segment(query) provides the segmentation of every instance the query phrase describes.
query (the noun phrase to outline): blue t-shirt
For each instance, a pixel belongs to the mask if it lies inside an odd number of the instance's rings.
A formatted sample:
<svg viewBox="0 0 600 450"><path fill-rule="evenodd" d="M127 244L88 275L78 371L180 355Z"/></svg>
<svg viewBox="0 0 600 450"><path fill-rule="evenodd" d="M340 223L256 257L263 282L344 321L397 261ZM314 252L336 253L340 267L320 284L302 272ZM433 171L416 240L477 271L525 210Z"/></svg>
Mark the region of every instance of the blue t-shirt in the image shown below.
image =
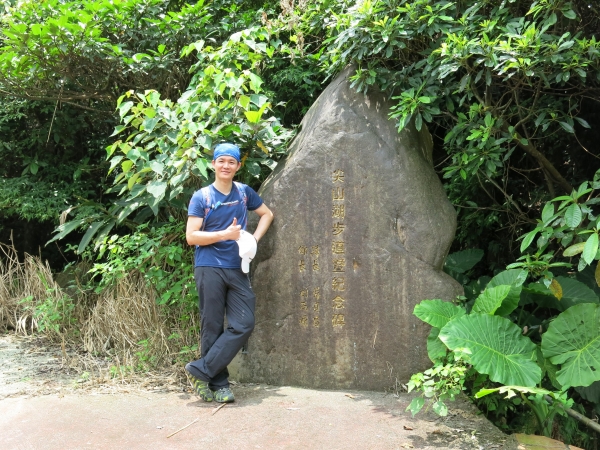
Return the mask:
<svg viewBox="0 0 600 450"><path fill-rule="evenodd" d="M240 185L245 191L248 205L244 206L244 197L234 183L230 192L227 196L217 190L212 183L209 187L211 204L219 206L212 209L204 223L204 231L219 231L224 230L232 224L234 217L237 218L237 223L245 231L247 224L247 211L254 211L262 205L263 201L253 189L246 185ZM203 246L196 246L195 255L195 267L241 268L241 260L237 243L233 240L226 240ZM202 190L197 190L192 197L188 209L188 216L204 218L205 214L205 200Z"/></svg>

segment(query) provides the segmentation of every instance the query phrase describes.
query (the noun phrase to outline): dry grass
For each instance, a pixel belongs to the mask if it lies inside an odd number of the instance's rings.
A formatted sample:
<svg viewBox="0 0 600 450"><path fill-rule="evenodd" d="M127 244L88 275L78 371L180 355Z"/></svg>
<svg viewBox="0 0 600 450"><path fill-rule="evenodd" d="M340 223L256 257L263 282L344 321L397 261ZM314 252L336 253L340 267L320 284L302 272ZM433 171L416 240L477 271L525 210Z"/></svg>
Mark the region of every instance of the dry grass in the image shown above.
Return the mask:
<svg viewBox="0 0 600 450"><path fill-rule="evenodd" d="M148 379L148 370L154 370L157 377L164 381L177 378L180 367L172 367L173 360L191 358L195 355L179 355L181 349L197 343L197 337L188 331L196 326L196 314L186 314L183 309L157 306L156 293L139 272L129 273L99 294L91 293L75 288L62 289L55 280L47 263L43 263L37 256L25 255L24 262L19 262L15 249L9 246L0 245L0 330L12 330L19 335L27 335L41 330L46 337L55 342L60 342L65 355L65 346L79 350L76 357L70 357L68 366L94 374L96 380L123 382L137 378L140 371L144 372L144 378ZM54 315L53 329L47 326L50 316L44 316L44 311L54 309L60 310ZM69 311L59 311L66 305L70 305ZM190 316L183 325L180 319L186 316ZM74 283L79 284L76 276L72 276Z"/></svg>
<svg viewBox="0 0 600 450"><path fill-rule="evenodd" d="M25 254L24 262L19 262L15 248L11 246L0 244L0 327L13 329L20 333L27 334L39 329L38 321L33 312L35 305L45 301L59 303L66 295L54 280L49 265L43 262L37 257Z"/></svg>
<svg viewBox="0 0 600 450"><path fill-rule="evenodd" d="M88 321L84 325L82 330L84 346L87 351L93 354L102 354L111 353L118 356L125 365L130 365L135 360L140 359L134 353L146 352L148 358L155 358L154 363L159 364L165 363L172 351L168 338L170 334L167 322L167 318L162 315L156 303L155 291L149 287L140 273L132 273L118 280L115 286L107 289L100 295Z"/></svg>

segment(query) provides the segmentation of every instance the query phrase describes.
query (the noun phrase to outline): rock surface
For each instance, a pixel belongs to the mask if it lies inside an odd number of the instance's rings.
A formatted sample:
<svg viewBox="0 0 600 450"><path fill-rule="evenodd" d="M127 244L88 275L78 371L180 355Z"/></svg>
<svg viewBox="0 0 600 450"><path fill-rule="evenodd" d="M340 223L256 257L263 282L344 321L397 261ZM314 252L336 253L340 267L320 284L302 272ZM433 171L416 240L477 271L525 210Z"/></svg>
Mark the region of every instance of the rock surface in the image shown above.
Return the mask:
<svg viewBox="0 0 600 450"><path fill-rule="evenodd" d="M429 366L425 343L430 327L412 315L414 305L424 299L452 299L462 292L460 286L441 270L455 233L456 215L430 162L432 139L425 129L418 133L412 125L399 134L388 116L390 105L381 94L360 95L351 89L348 77L352 72L349 68L330 84L308 112L301 125L302 129L292 144L290 155L262 186L260 194L276 216L270 230L260 243L253 270L252 283L257 296L256 327L245 351L231 367L234 375L242 381L321 388L381 389L409 379L410 375Z"/></svg>

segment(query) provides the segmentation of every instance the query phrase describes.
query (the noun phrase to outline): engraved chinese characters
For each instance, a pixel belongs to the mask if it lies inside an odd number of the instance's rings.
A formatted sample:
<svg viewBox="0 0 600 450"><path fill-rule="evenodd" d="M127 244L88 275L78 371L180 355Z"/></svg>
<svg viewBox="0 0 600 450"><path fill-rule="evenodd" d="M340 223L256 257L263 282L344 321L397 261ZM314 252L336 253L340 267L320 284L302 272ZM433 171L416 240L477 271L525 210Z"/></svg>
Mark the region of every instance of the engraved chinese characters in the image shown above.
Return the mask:
<svg viewBox="0 0 600 450"><path fill-rule="evenodd" d="M344 237L345 226L343 222L345 218L345 200L343 183L345 178L344 173L340 168L333 171L332 177L334 186L332 190L332 219L337 221L333 224L332 233L335 239L331 244L332 262L332 277L331 281L332 287L332 292L336 292L335 288L345 287L341 291L341 295L336 295L332 301L332 307L334 311L331 321L333 327L341 327L345 325L345 300L342 296L345 288L346 255ZM337 186L338 183L343 186Z"/></svg>
<svg viewBox="0 0 600 450"><path fill-rule="evenodd" d="M290 156L281 162L261 187L260 195L276 215L272 226L260 242L252 265L251 280L256 297L256 326L245 353L239 356L238 370L229 369L235 380L325 388L351 388L380 389L391 386L396 379L406 383L412 374L426 369L429 363L426 350L429 327L412 314L415 305L425 298L453 299L461 288L440 270L453 237L455 214L427 157L431 140L424 128L419 133L410 124L399 136L393 122L388 121L389 106L384 97L372 92L357 94L350 89L346 72L329 86L307 114L290 148Z"/></svg>
<svg viewBox="0 0 600 450"><path fill-rule="evenodd" d="M300 300L299 305L300 313L298 322L302 327L307 328L311 325L316 328L320 326L322 322L321 317L326 317L333 327L343 327L345 323L345 304L346 300L343 296L345 291L346 249L344 238L345 225L343 221L346 213L344 193L344 187L336 185L345 182L344 170L338 168L332 171L331 178L334 186L332 190L332 224L331 235L334 239L331 244L331 260L329 270L325 272L329 279L327 280L330 285L331 298L329 306L332 310L331 315L327 312L321 310L321 286L301 288L300 293ZM319 259L320 253L320 245L313 245L309 246L302 244L298 246L299 261L298 268L300 274L307 274L307 265L311 265L314 272L320 271ZM318 283L323 281L323 276L312 279ZM309 298L309 289L312 289L312 299ZM309 301L312 301L312 308L309 307Z"/></svg>
<svg viewBox="0 0 600 450"><path fill-rule="evenodd" d="M321 291L321 287L315 287L311 289L303 288L300 292L300 310L305 313L300 314L299 324L306 328L311 324L315 327L320 327L320 322L319 313L320 307ZM312 267L312 271L316 272L320 271L319 260L320 250L318 245L314 245L310 247L301 244L298 248L298 252L301 258L298 264L300 274L307 271L305 259L309 257L309 266ZM314 314L309 320L309 310ZM313 305L309 308L309 302Z"/></svg>

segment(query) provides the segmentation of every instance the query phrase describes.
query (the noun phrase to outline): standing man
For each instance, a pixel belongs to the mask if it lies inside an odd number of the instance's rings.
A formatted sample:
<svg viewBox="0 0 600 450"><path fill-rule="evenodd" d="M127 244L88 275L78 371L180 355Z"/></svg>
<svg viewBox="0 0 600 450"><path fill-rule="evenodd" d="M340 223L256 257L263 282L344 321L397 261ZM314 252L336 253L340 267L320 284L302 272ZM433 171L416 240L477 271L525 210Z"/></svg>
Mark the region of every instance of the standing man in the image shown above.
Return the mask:
<svg viewBox="0 0 600 450"><path fill-rule="evenodd" d="M196 246L194 276L198 293L201 319L201 359L188 363L185 370L196 393L207 402L214 400L223 403L234 402L234 397L229 387L227 366L246 342L254 327L255 296L251 288L248 275L242 271L237 241L247 224L247 211L253 211L261 217L253 235L257 243L268 229L273 219L273 214L254 190L246 185L232 181L241 166L239 147L229 143L223 143L215 147L212 163L215 173L215 183L194 193L189 205L186 238L188 244ZM224 315L229 325L224 329Z"/></svg>

